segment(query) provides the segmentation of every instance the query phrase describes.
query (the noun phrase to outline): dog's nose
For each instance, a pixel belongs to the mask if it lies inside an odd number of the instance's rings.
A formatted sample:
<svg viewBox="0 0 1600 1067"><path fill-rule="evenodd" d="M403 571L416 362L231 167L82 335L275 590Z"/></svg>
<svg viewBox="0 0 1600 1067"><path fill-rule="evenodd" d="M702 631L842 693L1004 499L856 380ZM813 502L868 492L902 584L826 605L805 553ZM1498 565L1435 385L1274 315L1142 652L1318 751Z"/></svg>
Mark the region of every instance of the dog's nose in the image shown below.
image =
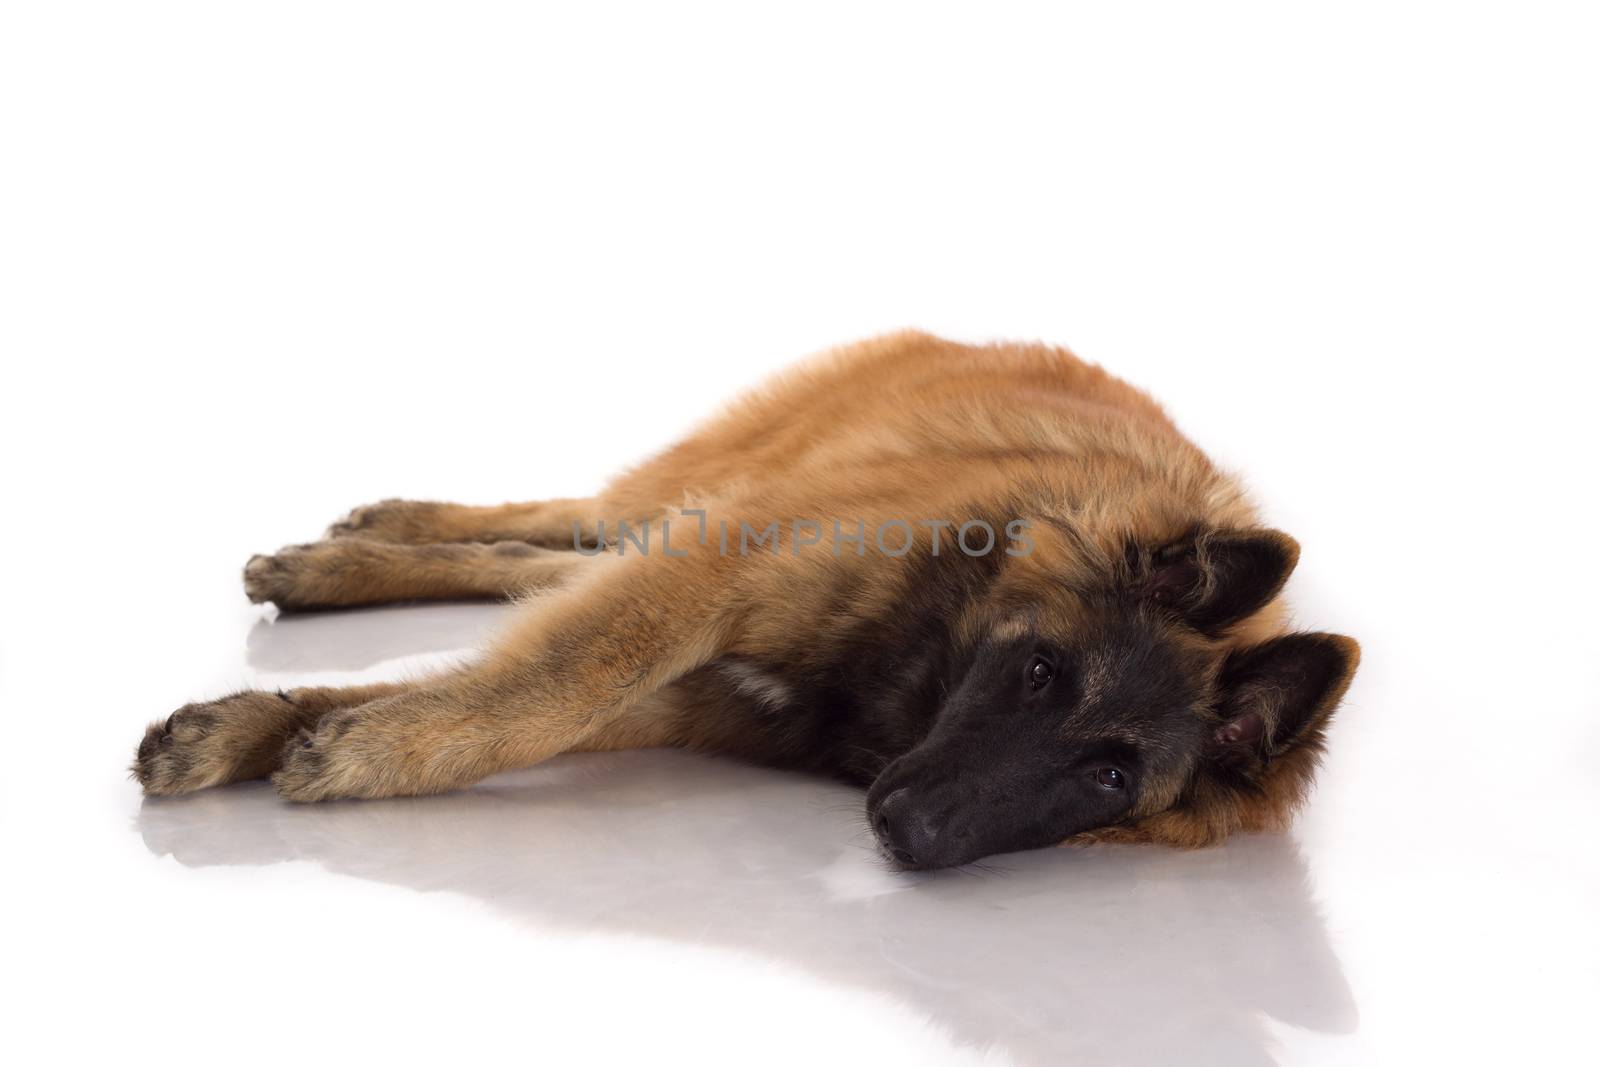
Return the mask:
<svg viewBox="0 0 1600 1067"><path fill-rule="evenodd" d="M933 860L938 833L937 827L927 815L912 804L909 789L901 788L884 797L870 816L875 835L883 846L903 867L914 868L929 865Z"/></svg>

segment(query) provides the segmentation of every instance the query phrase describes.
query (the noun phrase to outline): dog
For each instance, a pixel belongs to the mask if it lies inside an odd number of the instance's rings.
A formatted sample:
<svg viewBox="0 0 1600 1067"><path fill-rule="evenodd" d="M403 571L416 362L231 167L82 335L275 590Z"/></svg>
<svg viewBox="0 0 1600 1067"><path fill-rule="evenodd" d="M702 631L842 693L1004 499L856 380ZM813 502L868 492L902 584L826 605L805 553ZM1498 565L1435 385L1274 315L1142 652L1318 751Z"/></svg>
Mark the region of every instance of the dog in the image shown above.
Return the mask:
<svg viewBox="0 0 1600 1067"><path fill-rule="evenodd" d="M281 796L298 802L440 793L565 752L677 746L838 777L866 787L866 818L889 863L908 870L956 866L998 853L1069 843L1140 840L1193 849L1235 833L1285 828L1311 786L1329 722L1359 663L1359 646L1347 636L1288 630L1280 595L1300 552L1291 536L1263 526L1236 479L1217 469L1146 394L1062 349L1030 344L965 345L910 331L834 350L778 376L668 450L618 478L598 496L488 507L394 500L356 509L318 541L250 559L243 577L249 599L292 611L423 599L520 598L522 606L505 632L471 665L416 682L247 692L184 707L147 729L132 769L147 795L166 796L269 775Z"/></svg>

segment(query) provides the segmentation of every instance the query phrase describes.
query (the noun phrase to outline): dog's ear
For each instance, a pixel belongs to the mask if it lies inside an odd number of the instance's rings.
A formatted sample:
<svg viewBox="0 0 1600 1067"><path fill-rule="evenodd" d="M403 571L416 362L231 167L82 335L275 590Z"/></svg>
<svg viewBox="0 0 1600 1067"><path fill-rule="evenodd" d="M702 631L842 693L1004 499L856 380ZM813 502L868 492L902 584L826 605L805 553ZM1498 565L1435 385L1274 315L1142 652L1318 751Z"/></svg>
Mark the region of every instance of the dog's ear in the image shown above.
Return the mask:
<svg viewBox="0 0 1600 1067"><path fill-rule="evenodd" d="M1253 614L1279 593L1297 563L1300 546L1289 536L1273 529L1241 531L1212 531L1152 552L1136 583L1137 595L1147 602L1172 610L1191 626L1203 632L1217 632Z"/></svg>
<svg viewBox="0 0 1600 1067"><path fill-rule="evenodd" d="M1358 644L1350 638L1328 633L1299 633L1281 637L1229 655L1219 677L1219 710L1223 719L1208 742L1209 755L1246 773L1259 772L1285 753L1304 746L1320 750L1325 726L1351 681L1361 656Z"/></svg>

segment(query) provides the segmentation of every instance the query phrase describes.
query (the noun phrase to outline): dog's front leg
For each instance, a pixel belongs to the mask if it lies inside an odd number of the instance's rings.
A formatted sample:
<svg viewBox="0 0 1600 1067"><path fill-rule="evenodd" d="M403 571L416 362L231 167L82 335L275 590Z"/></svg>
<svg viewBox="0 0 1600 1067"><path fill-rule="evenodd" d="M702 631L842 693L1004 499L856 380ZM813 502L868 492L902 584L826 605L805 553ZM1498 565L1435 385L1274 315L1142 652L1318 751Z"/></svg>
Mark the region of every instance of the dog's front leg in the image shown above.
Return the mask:
<svg viewBox="0 0 1600 1067"><path fill-rule="evenodd" d="M299 801L439 793L585 745L588 740L637 709L649 694L720 654L739 614L730 575L738 560L705 553L689 558L638 557L608 560L580 583L535 603L479 664L399 693L329 714L290 741L273 781L283 796Z"/></svg>

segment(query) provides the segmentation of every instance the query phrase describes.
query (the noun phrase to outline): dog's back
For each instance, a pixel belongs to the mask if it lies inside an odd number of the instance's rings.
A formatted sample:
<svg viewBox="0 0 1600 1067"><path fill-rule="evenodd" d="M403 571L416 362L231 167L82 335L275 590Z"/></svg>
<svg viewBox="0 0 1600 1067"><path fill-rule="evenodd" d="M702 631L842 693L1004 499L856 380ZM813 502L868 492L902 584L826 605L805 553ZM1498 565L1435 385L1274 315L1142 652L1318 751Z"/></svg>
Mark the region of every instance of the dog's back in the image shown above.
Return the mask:
<svg viewBox="0 0 1600 1067"><path fill-rule="evenodd" d="M802 363L741 398L685 440L616 480L601 497L605 514L640 517L704 498L773 497L815 510L837 500L867 500L898 485L914 503L963 493L975 501L1002 493L1052 493L1078 510L1144 523L1150 536L1180 532L1184 524L1247 525L1256 519L1232 480L1220 474L1147 394L1060 348L1034 344L965 345L910 330L843 348Z"/></svg>

